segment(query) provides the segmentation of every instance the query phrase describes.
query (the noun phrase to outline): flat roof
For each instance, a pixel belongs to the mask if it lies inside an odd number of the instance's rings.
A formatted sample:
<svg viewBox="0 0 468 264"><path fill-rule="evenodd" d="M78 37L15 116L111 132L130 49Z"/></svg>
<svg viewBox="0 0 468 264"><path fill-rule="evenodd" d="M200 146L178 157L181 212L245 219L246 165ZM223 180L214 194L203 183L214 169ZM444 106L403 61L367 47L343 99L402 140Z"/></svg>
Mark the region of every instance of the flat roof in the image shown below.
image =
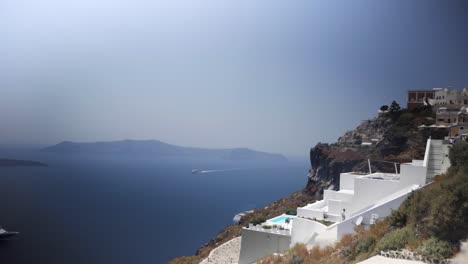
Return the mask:
<svg viewBox="0 0 468 264"><path fill-rule="evenodd" d="M429 92L433 93L436 91L432 90L408 90L408 92Z"/></svg>

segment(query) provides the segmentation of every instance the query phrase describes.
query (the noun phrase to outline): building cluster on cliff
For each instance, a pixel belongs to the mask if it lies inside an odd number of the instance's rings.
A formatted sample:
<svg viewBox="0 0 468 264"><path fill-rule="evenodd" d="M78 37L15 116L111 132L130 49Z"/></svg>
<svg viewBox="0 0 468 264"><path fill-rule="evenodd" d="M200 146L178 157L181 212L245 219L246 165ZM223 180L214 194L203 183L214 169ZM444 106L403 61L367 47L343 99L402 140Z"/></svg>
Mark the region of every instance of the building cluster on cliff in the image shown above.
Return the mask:
<svg viewBox="0 0 468 264"><path fill-rule="evenodd" d="M434 88L431 90L409 90L407 100L407 108L411 110L426 105L431 105L436 116L434 125L428 127L429 129L446 128L449 130L449 137L456 138L468 134L468 87L461 90L456 90L449 88Z"/></svg>

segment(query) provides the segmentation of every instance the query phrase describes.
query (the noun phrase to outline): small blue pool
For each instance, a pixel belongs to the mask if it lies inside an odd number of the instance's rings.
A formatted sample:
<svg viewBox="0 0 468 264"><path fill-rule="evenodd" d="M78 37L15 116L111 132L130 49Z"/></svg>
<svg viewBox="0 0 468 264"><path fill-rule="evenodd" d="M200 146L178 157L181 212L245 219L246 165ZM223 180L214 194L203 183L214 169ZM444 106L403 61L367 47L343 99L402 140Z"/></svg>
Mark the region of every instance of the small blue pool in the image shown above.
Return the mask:
<svg viewBox="0 0 468 264"><path fill-rule="evenodd" d="M288 215L282 215L278 216L274 218L268 220L268 222L279 224L281 224L285 223L286 219L291 219L292 217Z"/></svg>

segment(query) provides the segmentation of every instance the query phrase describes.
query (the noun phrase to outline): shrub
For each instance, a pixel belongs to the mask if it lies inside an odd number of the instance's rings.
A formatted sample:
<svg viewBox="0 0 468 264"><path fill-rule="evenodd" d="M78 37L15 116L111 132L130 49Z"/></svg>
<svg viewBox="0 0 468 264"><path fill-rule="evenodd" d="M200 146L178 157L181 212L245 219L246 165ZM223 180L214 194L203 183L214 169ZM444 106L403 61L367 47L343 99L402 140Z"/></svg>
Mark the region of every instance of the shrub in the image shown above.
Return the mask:
<svg viewBox="0 0 468 264"><path fill-rule="evenodd" d="M268 225L263 225L262 228L265 229L270 229L273 227Z"/></svg>
<svg viewBox="0 0 468 264"><path fill-rule="evenodd" d="M356 247L356 254L361 254L368 253L373 250L373 249L375 245L376 241L374 237L367 237L358 241L358 243Z"/></svg>
<svg viewBox="0 0 468 264"><path fill-rule="evenodd" d="M414 242L416 239L414 231L411 227L407 226L407 227L394 230L384 236L376 245L375 250L377 252L388 250L396 250L404 248L408 244Z"/></svg>
<svg viewBox="0 0 468 264"><path fill-rule="evenodd" d="M422 106L419 106L411 110L411 112L418 115L418 116L429 117L435 117L435 114L431 105L426 105Z"/></svg>
<svg viewBox="0 0 468 264"><path fill-rule="evenodd" d="M459 169L454 175L447 176L447 179L441 182L438 194L432 201L430 209L430 216L427 225L431 235L440 239L454 243L456 243L463 239L466 239L468 234L468 225L466 224L468 220L468 169Z"/></svg>
<svg viewBox="0 0 468 264"><path fill-rule="evenodd" d="M288 215L297 215L297 210L295 209L288 209L285 213Z"/></svg>
<svg viewBox="0 0 468 264"><path fill-rule="evenodd" d="M250 223L254 224L252 225L257 225L265 222L268 219L264 216L260 216L260 217L255 218L251 220L250 219Z"/></svg>
<svg viewBox="0 0 468 264"><path fill-rule="evenodd" d="M449 153L449 158L453 167L460 166L465 166L467 165L468 155L468 144L465 143L461 141L461 142L456 143L452 148Z"/></svg>
<svg viewBox="0 0 468 264"><path fill-rule="evenodd" d="M410 113L405 113L401 115L400 115L397 121L397 125L404 128L411 128L413 125L414 119L414 115Z"/></svg>
<svg viewBox="0 0 468 264"><path fill-rule="evenodd" d="M372 236L378 240L381 238L390 231L390 227L387 221L380 221L373 225L372 225L368 232L369 235Z"/></svg>
<svg viewBox="0 0 468 264"><path fill-rule="evenodd" d="M401 211L404 211L402 210L396 210L392 212L392 213L389 217L389 224L393 227L395 227L400 228L405 226L407 222L407 215Z"/></svg>
<svg viewBox="0 0 468 264"><path fill-rule="evenodd" d="M434 260L440 260L438 261L445 259L449 257L453 254L453 250L451 245L448 242L439 240L435 238L430 238L424 242L422 246L418 249L418 253L424 256Z"/></svg>
<svg viewBox="0 0 468 264"><path fill-rule="evenodd" d="M400 106L396 101L392 101L391 105L389 109L390 112L392 113L399 112L401 110Z"/></svg>
<svg viewBox="0 0 468 264"><path fill-rule="evenodd" d="M307 256L309 255L309 253L306 246L303 244L297 244L292 248L290 249L289 253L290 259L289 263L292 264L302 264Z"/></svg>
<svg viewBox="0 0 468 264"><path fill-rule="evenodd" d="M382 105L380 108L381 112L382 110L383 112L388 110L389 108L389 106L387 105Z"/></svg>

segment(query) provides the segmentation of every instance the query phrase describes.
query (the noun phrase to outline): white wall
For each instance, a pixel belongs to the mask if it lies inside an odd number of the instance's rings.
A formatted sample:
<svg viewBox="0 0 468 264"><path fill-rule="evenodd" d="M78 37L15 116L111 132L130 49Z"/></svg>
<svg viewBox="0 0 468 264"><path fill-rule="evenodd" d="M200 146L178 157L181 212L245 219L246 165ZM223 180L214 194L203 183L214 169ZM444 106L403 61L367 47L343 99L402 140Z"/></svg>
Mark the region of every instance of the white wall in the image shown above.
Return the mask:
<svg viewBox="0 0 468 264"><path fill-rule="evenodd" d="M398 209L402 202L406 199L409 194L409 190L404 192L399 196L383 204L375 206L366 211L362 213L352 217L338 224L337 225L337 240L341 239L345 234L349 234L354 233L354 229L356 220L359 216L363 216L363 224L369 224L371 219L372 214L379 214L379 219L386 217L390 215L392 211Z"/></svg>
<svg viewBox="0 0 468 264"><path fill-rule="evenodd" d="M318 222L302 218L295 218L292 225L291 242L291 247L297 243L301 243L308 244L312 240L313 242L314 235L316 236L320 233L324 232L328 227Z"/></svg>
<svg viewBox="0 0 468 264"><path fill-rule="evenodd" d="M253 263L258 260L262 258L273 254L274 253L283 253L287 251L291 243L291 235L278 234L247 229L243 229L242 232L241 248L239 260L238 264L248 264Z"/></svg>
<svg viewBox="0 0 468 264"><path fill-rule="evenodd" d="M319 209L312 209L298 208L297 211L297 215L301 217L309 218L313 219L314 218L321 220L323 219L323 212Z"/></svg>
<svg viewBox="0 0 468 264"><path fill-rule="evenodd" d="M328 227L322 224L315 221L310 220L301 218L296 218L293 224L291 243L291 247L298 243L302 243L310 245L326 246L334 243L337 239L337 224Z"/></svg>
<svg viewBox="0 0 468 264"><path fill-rule="evenodd" d="M319 200L312 204L308 204L308 205L301 208L297 208L297 215L300 217L313 218L322 219L323 217L323 213L321 210L322 207L326 206L326 201L323 200Z"/></svg>
<svg viewBox="0 0 468 264"><path fill-rule="evenodd" d="M355 193L353 203L350 208L346 208L346 217L359 210L373 204L377 201L391 194L396 192L401 189L400 181L384 180L374 179L360 178L356 178L355 183Z"/></svg>
<svg viewBox="0 0 468 264"><path fill-rule="evenodd" d="M340 200L346 202L351 202L353 198L354 195L349 193L345 193L329 190L325 190L324 193L324 200Z"/></svg>
<svg viewBox="0 0 468 264"><path fill-rule="evenodd" d="M418 185L422 186L425 185L426 181L427 171L427 167L419 166L415 166L408 164L401 164L400 169L400 188L403 188L410 185Z"/></svg>
<svg viewBox="0 0 468 264"><path fill-rule="evenodd" d="M361 175L350 173L341 173L340 176L340 190L344 189L353 190L354 190L354 178L355 178Z"/></svg>
<svg viewBox="0 0 468 264"><path fill-rule="evenodd" d="M334 224L326 229L325 231L315 238L314 245L319 245L317 246L324 247L330 245L336 242L337 240L338 235L337 234L338 229L338 224Z"/></svg>

